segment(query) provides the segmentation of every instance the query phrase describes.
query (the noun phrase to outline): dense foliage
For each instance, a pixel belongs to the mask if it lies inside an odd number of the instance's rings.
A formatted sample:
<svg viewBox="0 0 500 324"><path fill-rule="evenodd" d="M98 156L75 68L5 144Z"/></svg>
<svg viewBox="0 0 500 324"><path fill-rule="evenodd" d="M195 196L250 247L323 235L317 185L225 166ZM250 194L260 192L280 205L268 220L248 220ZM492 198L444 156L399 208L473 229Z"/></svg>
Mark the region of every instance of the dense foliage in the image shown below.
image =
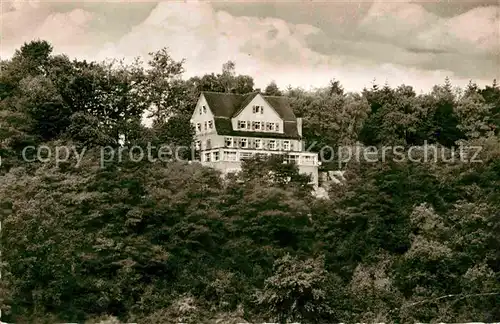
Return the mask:
<svg viewBox="0 0 500 324"><path fill-rule="evenodd" d="M265 94L289 96L296 114L304 118L304 138L312 150L358 143L377 146L433 144L442 154L450 154L456 145L481 146L480 163L466 161L442 162L351 161L342 165L348 180L344 184L330 187L330 199L317 199L311 195L307 177L300 175L294 165L258 158L244 162L242 173L226 178L194 162L133 160L126 147L124 156L101 165L102 146L119 148L118 134L126 134L126 143L146 148L151 145L191 146L190 114L201 90L245 93L254 90L251 76L237 75L232 61L224 65L221 73L182 80L182 62L175 62L164 49L152 54L149 63L86 62L52 54L51 44L36 40L20 48L11 60L1 62L0 89L0 200L2 267L0 306L4 321L19 323L89 322L206 323L218 320L225 323L276 321L310 323L363 322L499 322L500 318L500 90L496 84L481 89L472 82L464 89L455 89L447 79L429 93L417 95L408 84L394 88L376 85L359 93L345 93L338 80L314 92L291 88L280 90L273 81L265 90ZM70 160L58 163L42 152L47 161L26 162L22 148L30 145L54 150L62 146L72 148ZM140 117L149 110L154 124L148 129L140 124ZM338 163L324 163L325 170L336 170ZM25 156L31 160L36 150Z"/></svg>

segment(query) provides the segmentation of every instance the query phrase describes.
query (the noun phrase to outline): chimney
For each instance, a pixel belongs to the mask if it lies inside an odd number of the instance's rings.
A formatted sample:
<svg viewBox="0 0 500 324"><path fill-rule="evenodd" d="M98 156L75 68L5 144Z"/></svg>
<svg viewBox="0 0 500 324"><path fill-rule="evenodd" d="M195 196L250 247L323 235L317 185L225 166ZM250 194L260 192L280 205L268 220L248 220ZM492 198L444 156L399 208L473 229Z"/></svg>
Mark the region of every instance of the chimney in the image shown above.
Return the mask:
<svg viewBox="0 0 500 324"><path fill-rule="evenodd" d="M302 137L302 118L296 118L297 122L297 128L299 136Z"/></svg>

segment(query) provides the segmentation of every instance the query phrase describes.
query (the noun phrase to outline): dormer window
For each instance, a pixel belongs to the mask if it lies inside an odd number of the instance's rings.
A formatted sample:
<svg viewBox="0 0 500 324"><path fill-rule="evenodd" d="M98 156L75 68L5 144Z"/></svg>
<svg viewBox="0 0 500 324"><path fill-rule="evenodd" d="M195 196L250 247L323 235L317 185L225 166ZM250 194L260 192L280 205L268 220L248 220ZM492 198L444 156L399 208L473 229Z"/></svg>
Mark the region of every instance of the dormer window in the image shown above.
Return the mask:
<svg viewBox="0 0 500 324"><path fill-rule="evenodd" d="M238 129L246 129L247 127L247 122L245 121L238 121Z"/></svg>

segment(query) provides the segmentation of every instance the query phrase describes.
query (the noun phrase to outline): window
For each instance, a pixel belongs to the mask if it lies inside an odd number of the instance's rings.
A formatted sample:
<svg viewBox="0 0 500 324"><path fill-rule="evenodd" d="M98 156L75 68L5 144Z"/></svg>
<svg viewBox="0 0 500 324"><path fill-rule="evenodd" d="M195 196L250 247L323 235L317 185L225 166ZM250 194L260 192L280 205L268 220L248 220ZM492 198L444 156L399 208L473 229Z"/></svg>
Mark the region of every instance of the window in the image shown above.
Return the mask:
<svg viewBox="0 0 500 324"><path fill-rule="evenodd" d="M287 163L292 163L297 164L298 160L298 156L296 155L288 155L287 157L286 155L284 162Z"/></svg>
<svg viewBox="0 0 500 324"><path fill-rule="evenodd" d="M238 121L238 129L246 129L247 124L246 121Z"/></svg>
<svg viewBox="0 0 500 324"><path fill-rule="evenodd" d="M268 146L270 150L275 150L276 148L276 141L274 140L269 140Z"/></svg>
<svg viewBox="0 0 500 324"><path fill-rule="evenodd" d="M263 114L263 106L260 106L256 105L254 106L253 107L253 113L258 113Z"/></svg>
<svg viewBox="0 0 500 324"><path fill-rule="evenodd" d="M209 129L213 129L213 121L211 120L209 121L208 122L208 127Z"/></svg>
<svg viewBox="0 0 500 324"><path fill-rule="evenodd" d="M211 153L205 153L205 162L210 162L211 161L210 156L211 158Z"/></svg>
<svg viewBox="0 0 500 324"><path fill-rule="evenodd" d="M309 164L307 165L313 164L314 161L312 156L311 156L306 155L302 157L303 159L303 163L305 164Z"/></svg>
<svg viewBox="0 0 500 324"><path fill-rule="evenodd" d="M224 151L224 159L227 161L237 161L237 154L236 152Z"/></svg>
<svg viewBox="0 0 500 324"><path fill-rule="evenodd" d="M240 159L248 159L252 157L253 155L252 153L248 152L240 152Z"/></svg>
<svg viewBox="0 0 500 324"><path fill-rule="evenodd" d="M233 147L233 138L231 137L226 137L225 140L225 146L228 147Z"/></svg>
<svg viewBox="0 0 500 324"><path fill-rule="evenodd" d="M207 111L206 106L203 106L203 113L207 114L206 113Z"/></svg>
<svg viewBox="0 0 500 324"><path fill-rule="evenodd" d="M206 147L207 151L209 149L211 149L211 140L209 139L207 139L206 143Z"/></svg>
<svg viewBox="0 0 500 324"><path fill-rule="evenodd" d="M240 139L240 147L243 148L247 148L248 146L248 139L244 138Z"/></svg>
<svg viewBox="0 0 500 324"><path fill-rule="evenodd" d="M261 122L254 122L256 121L252 122L252 129L255 130L261 130Z"/></svg>
<svg viewBox="0 0 500 324"><path fill-rule="evenodd" d="M204 124L204 130L206 131L208 129L207 125L207 121L205 121Z"/></svg>
<svg viewBox="0 0 500 324"><path fill-rule="evenodd" d="M201 123L197 123L197 131L200 132L202 131L202 128Z"/></svg>
<svg viewBox="0 0 500 324"><path fill-rule="evenodd" d="M195 150L200 150L201 148L201 141L197 140L196 142L195 140Z"/></svg>
<svg viewBox="0 0 500 324"><path fill-rule="evenodd" d="M266 123L266 130L269 131L275 131L276 127L276 123L271 122L267 122L269 123Z"/></svg>
<svg viewBox="0 0 500 324"><path fill-rule="evenodd" d="M262 140L260 139L255 139L255 148L258 149L262 149Z"/></svg>
<svg viewBox="0 0 500 324"><path fill-rule="evenodd" d="M281 124L277 123L275 125L275 131L278 132L279 132L279 125Z"/></svg>
<svg viewBox="0 0 500 324"><path fill-rule="evenodd" d="M203 111L203 109L201 106L199 109L199 114L201 115Z"/></svg>
<svg viewBox="0 0 500 324"><path fill-rule="evenodd" d="M290 141L286 140L284 141L283 142L283 150L287 150L286 151L290 150Z"/></svg>
<svg viewBox="0 0 500 324"><path fill-rule="evenodd" d="M217 151L215 152L213 152L213 161L219 161L219 152Z"/></svg>

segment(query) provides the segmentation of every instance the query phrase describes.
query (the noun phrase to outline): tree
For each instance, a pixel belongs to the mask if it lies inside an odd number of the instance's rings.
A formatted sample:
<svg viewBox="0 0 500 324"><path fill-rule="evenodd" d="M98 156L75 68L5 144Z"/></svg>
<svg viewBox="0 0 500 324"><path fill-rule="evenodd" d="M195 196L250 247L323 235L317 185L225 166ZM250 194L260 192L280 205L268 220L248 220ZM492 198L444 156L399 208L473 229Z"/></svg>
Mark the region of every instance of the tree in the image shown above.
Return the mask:
<svg viewBox="0 0 500 324"><path fill-rule="evenodd" d="M456 99L452 91L449 79L445 79L445 86L435 86L432 91L431 94L433 102L432 104L433 108L433 119L434 137L438 143L448 147L452 146L459 140L464 138L464 134L458 127L458 120L455 113Z"/></svg>
<svg viewBox="0 0 500 324"><path fill-rule="evenodd" d="M193 144L195 131L190 121L190 116L182 115L177 115L168 119L168 121L164 123L156 123L153 125L153 129L158 146L167 144L169 148L175 152L177 149L178 158L192 160Z"/></svg>
<svg viewBox="0 0 500 324"><path fill-rule="evenodd" d="M318 150L325 146L329 146L335 148L342 145L350 145L357 141L358 135L366 120L369 108L367 101L360 96L355 94L343 95L330 95L324 88L311 95L301 95L297 98L292 98L292 107L302 106L298 112L304 119L303 130L304 137L309 145L314 144L314 149Z"/></svg>
<svg viewBox="0 0 500 324"><path fill-rule="evenodd" d="M52 50L52 46L46 41L37 40L22 44L20 49L16 50L11 61L4 61L1 63L0 88L0 100L10 96L11 96L15 93L20 81L25 77L46 76Z"/></svg>
<svg viewBox="0 0 500 324"><path fill-rule="evenodd" d="M326 302L329 291L327 275L323 265L324 261L322 258L310 259L304 261L293 258L288 254L274 262L273 272L273 276L266 279L264 289L258 293L257 304L264 309L268 309L274 318L280 322L296 321L308 323L316 323L322 320L329 320L332 313L331 309Z"/></svg>
<svg viewBox="0 0 500 324"><path fill-rule="evenodd" d="M310 176L300 173L297 165L293 163L284 163L287 156L275 156L267 157L256 156L242 162L242 169L239 175L239 179L250 184L256 182L268 184L282 188L292 188L296 189L303 194L309 194L312 189L310 183L311 179Z"/></svg>
<svg viewBox="0 0 500 324"><path fill-rule="evenodd" d="M51 80L46 77L40 76L34 77L27 77L21 80L19 85L20 97L20 101L24 111L35 121L33 132L47 140L53 139L62 134L69 125L69 119L72 113L71 108L63 100Z"/></svg>
<svg viewBox="0 0 500 324"><path fill-rule="evenodd" d="M270 83L269 83L265 89L264 94L270 96L282 96L282 94L274 80Z"/></svg>
<svg viewBox="0 0 500 324"><path fill-rule="evenodd" d="M455 110L459 123L456 127L463 132L467 138L472 139L488 136L488 134L494 134L495 130L495 126L491 119L493 115L492 110L493 106L486 103L483 97L476 91L474 91L463 96L459 101Z"/></svg>
<svg viewBox="0 0 500 324"><path fill-rule="evenodd" d="M350 145L358 141L381 146L395 143L418 145L425 141L451 146L458 142L469 148L481 147L478 164L470 161L402 161L389 151L377 162L351 161L342 166L346 178L342 186L330 187L330 199L317 199L311 195L310 176L300 173L291 156L256 156L243 162L241 172L228 176L195 162L171 161L168 148L160 153L157 146L167 144L174 155L178 146L191 146L193 132L189 120L201 90L210 90L246 93L253 90L253 78L235 73L234 63L224 65L223 72L181 80L182 63L173 61L164 49L153 55L149 67L136 63L72 61L64 55L52 55L49 43L37 41L24 45L11 59L0 62L0 218L2 222L1 298L2 320L24 323L112 321L160 323L177 321L238 323L242 321L263 322L273 319L308 323L329 322L405 322L440 321L448 322L493 321L499 320L500 224L500 142L498 138L499 90L496 84L480 89L472 80L466 88L455 91L449 79L426 94L417 95L411 86L373 86L362 93L344 93L338 80L314 90L287 87L286 92L296 116L304 118L304 139L316 147ZM53 152L62 147L78 149L79 157L72 152L68 161L57 164L53 157L44 162L36 160L37 151L22 149L44 145ZM141 113L154 102L159 104L152 129L141 125ZM437 144L437 159L452 150ZM127 136L123 146L116 142L118 133Z"/></svg>
<svg viewBox="0 0 500 324"><path fill-rule="evenodd" d="M70 117L70 122L66 131L69 138L85 147L107 146L112 145L116 146L117 143L115 138L108 135L100 126L98 118L92 115L81 112L77 112Z"/></svg>
<svg viewBox="0 0 500 324"><path fill-rule="evenodd" d="M334 79L330 81L330 95L342 95L344 94L344 90L339 81Z"/></svg>
<svg viewBox="0 0 500 324"><path fill-rule="evenodd" d="M165 47L159 51L150 53L151 58L148 63L149 68L146 72L144 87L142 90L143 95L142 99L151 104L150 110L151 114L150 116L159 122L163 122L183 108L184 85L180 78L184 71L183 67L184 61L174 61Z"/></svg>
<svg viewBox="0 0 500 324"><path fill-rule="evenodd" d="M235 88L235 64L233 61L229 61L225 63L224 63L222 67L222 73L219 77L220 82L226 93L232 93Z"/></svg>

